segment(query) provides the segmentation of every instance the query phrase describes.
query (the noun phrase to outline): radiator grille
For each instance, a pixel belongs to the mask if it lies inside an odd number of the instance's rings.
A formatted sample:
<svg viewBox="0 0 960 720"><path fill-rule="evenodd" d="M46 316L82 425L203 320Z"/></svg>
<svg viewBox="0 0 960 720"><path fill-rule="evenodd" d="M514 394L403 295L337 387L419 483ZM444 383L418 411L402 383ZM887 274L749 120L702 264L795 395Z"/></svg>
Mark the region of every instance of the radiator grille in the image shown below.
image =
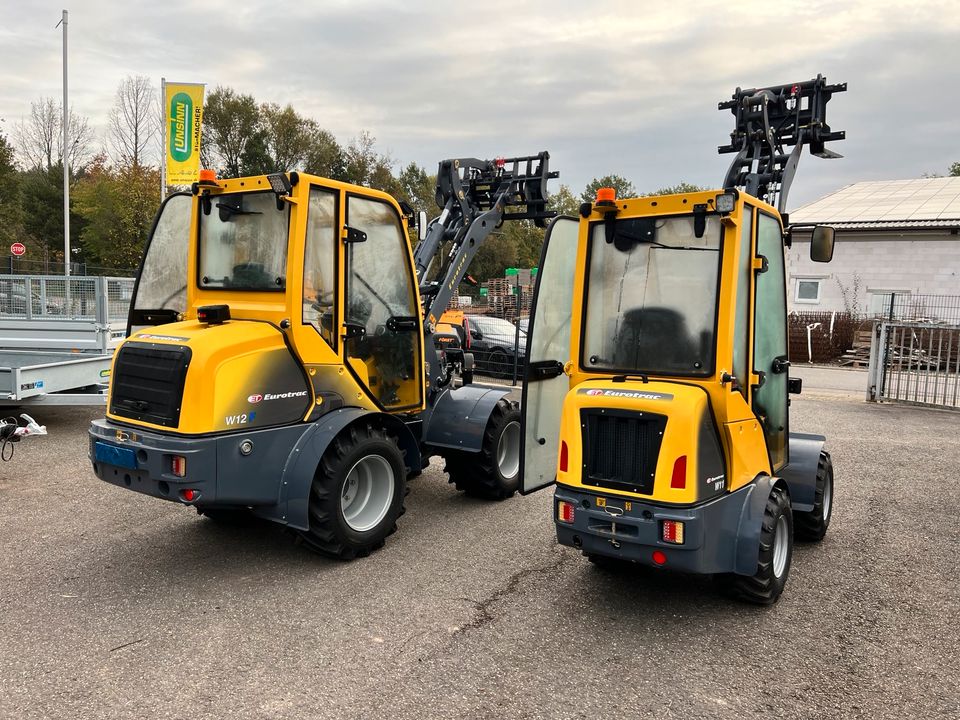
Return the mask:
<svg viewBox="0 0 960 720"><path fill-rule="evenodd" d="M179 421L185 378L190 359L189 348L127 343L120 348L111 380L110 414L167 427L177 427Z"/></svg>
<svg viewBox="0 0 960 720"><path fill-rule="evenodd" d="M581 420L584 464L582 484L633 492L639 494L652 494L655 472L664 429L666 425L666 416L628 411L590 409L581 411Z"/></svg>

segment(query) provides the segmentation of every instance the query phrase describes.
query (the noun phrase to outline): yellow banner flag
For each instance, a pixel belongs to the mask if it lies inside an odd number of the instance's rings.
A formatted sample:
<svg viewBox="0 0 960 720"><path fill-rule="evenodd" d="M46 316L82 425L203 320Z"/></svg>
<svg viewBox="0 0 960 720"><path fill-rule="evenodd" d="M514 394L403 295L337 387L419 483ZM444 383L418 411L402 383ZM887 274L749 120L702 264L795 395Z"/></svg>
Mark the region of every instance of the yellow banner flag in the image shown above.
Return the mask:
<svg viewBox="0 0 960 720"><path fill-rule="evenodd" d="M166 83L164 95L166 134L166 148L165 157L167 169L167 185L188 185L198 180L204 88L204 84Z"/></svg>

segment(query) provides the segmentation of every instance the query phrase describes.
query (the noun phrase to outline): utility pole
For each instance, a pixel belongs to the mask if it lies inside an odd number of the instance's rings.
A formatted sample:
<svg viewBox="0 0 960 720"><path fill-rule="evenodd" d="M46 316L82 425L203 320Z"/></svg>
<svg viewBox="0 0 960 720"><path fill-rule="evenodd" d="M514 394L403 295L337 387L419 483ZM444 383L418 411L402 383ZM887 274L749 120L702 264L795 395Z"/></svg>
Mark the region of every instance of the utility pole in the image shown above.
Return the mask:
<svg viewBox="0 0 960 720"><path fill-rule="evenodd" d="M70 276L70 230L69 207L69 153L71 149L69 140L68 70L67 62L68 54L68 37L67 33L68 19L68 12L65 8L62 12L62 18L58 26L63 25L63 118L62 122L63 130L63 157L62 161L63 169L64 219L64 271L66 276Z"/></svg>

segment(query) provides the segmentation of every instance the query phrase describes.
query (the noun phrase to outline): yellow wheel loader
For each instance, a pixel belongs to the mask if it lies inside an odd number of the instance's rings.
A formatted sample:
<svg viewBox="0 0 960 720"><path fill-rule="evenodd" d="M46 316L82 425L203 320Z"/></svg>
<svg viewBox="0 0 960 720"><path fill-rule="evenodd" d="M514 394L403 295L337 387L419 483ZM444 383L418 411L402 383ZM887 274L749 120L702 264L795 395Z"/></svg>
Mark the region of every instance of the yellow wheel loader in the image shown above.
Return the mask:
<svg viewBox="0 0 960 720"><path fill-rule="evenodd" d="M467 493L490 499L510 497L519 486L519 411L503 389L451 383L451 378L470 364L466 353L434 350L434 326L482 243L503 220L530 219L542 226L554 214L546 209L549 154L486 161L468 158L441 162L436 195L442 213L430 223L418 222L423 238L413 253L408 238L409 215L386 193L295 172L222 180L205 170L190 192L172 195L162 205L148 242L131 303L128 337L114 357L106 417L91 423L89 453L95 474L108 483L191 507L215 520L249 513L290 527L310 548L345 560L364 555L381 546L402 513L407 478L419 474L432 455L445 457L451 482Z"/></svg>
<svg viewBox="0 0 960 720"><path fill-rule="evenodd" d="M846 90L819 77L805 83L738 91L720 109L731 109L737 121L731 144L719 150L737 153L721 190L621 200L608 188L580 208L580 219L557 217L549 227L541 259L528 339L528 369L523 398L522 493L556 484L554 509L557 538L600 564L618 560L695 573L717 574L743 599L762 604L776 602L788 578L794 537L815 542L825 535L833 508L833 471L822 436L791 432L788 392L800 392L800 381L788 377L784 246L790 244L791 230L784 213L786 196L802 148L809 145L816 155L836 157L823 144L845 136L826 125L825 107L832 94ZM811 257L819 262L832 257L832 228L812 228Z"/></svg>

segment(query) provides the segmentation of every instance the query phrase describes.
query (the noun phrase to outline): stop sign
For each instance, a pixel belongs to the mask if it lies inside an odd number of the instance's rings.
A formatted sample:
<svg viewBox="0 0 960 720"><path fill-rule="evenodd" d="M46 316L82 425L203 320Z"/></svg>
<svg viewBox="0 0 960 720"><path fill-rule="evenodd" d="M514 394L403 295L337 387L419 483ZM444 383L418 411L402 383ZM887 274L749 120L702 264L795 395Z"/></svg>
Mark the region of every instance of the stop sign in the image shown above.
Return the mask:
<svg viewBox="0 0 960 720"><path fill-rule="evenodd" d="M23 243L19 242L14 242L10 247L10 251L12 255L16 256L20 256L24 255L26 251L26 247Z"/></svg>

